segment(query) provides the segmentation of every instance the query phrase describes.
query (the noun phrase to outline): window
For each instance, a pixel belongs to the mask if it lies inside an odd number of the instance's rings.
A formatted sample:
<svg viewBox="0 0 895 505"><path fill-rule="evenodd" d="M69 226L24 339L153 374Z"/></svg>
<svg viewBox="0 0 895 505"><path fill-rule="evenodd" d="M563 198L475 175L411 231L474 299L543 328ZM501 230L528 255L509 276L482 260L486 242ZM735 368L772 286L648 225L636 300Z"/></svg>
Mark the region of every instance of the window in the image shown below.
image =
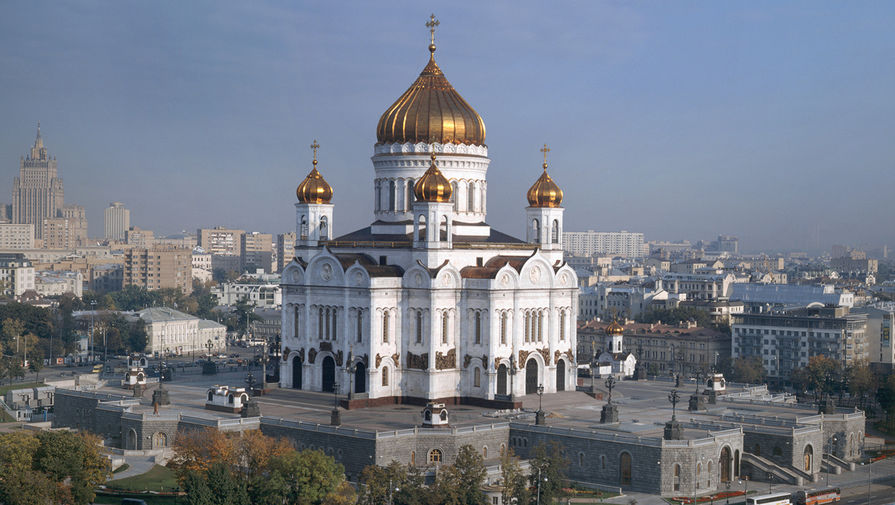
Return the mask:
<svg viewBox="0 0 895 505"><path fill-rule="evenodd" d="M481 312L475 311L474 315L475 333L475 344L481 344L482 330L482 323Z"/></svg>
<svg viewBox="0 0 895 505"><path fill-rule="evenodd" d="M488 457L488 450L487 446L483 446L482 451L483 459L487 459Z"/></svg>
<svg viewBox="0 0 895 505"><path fill-rule="evenodd" d="M358 343L362 342L363 338L363 314L362 309L357 309L356 325L357 329L356 338Z"/></svg>
<svg viewBox="0 0 895 505"><path fill-rule="evenodd" d="M416 343L418 344L422 343L423 321L423 314L421 310L416 311Z"/></svg>
<svg viewBox="0 0 895 505"><path fill-rule="evenodd" d="M300 332L300 309L298 306L294 306L293 313L293 335L296 339L299 338Z"/></svg>
<svg viewBox="0 0 895 505"><path fill-rule="evenodd" d="M501 313L500 324L500 343L505 346L507 343L507 313Z"/></svg>
<svg viewBox="0 0 895 505"><path fill-rule="evenodd" d="M467 212L474 212L475 194L475 187L473 182L470 182L468 186L467 203Z"/></svg>
<svg viewBox="0 0 895 505"><path fill-rule="evenodd" d="M565 341L565 333L566 319L566 315L565 311L561 311L560 318L560 341Z"/></svg>
<svg viewBox="0 0 895 505"><path fill-rule="evenodd" d="M337 340L337 326L338 328L337 319L337 314L338 308L332 308L331 316L332 322L331 327L330 340Z"/></svg>
<svg viewBox="0 0 895 505"><path fill-rule="evenodd" d="M542 324L543 326L543 314L544 313L540 312L537 315L537 339L539 342L543 341Z"/></svg>
<svg viewBox="0 0 895 505"><path fill-rule="evenodd" d="M388 367L383 367L382 370L382 386L386 388L389 384L389 371Z"/></svg>
<svg viewBox="0 0 895 505"><path fill-rule="evenodd" d="M458 206L459 198L458 186L455 180L451 182L452 191L453 205L453 209L455 212L459 212L459 204Z"/></svg>
<svg viewBox="0 0 895 505"><path fill-rule="evenodd" d="M554 220L553 223L551 233L551 241L554 245L559 243L559 225L558 220Z"/></svg>
<svg viewBox="0 0 895 505"><path fill-rule="evenodd" d="M442 452L438 449L434 449L429 452L428 459L429 464L438 464L442 462L443 458Z"/></svg>
<svg viewBox="0 0 895 505"><path fill-rule="evenodd" d="M382 201L381 194L381 183L377 180L375 184L375 191L376 195L375 202L375 211L380 211L382 207L381 202Z"/></svg>
<svg viewBox="0 0 895 505"><path fill-rule="evenodd" d="M411 465L415 465L415 451L411 451L410 458L410 463Z"/></svg>
<svg viewBox="0 0 895 505"><path fill-rule="evenodd" d="M396 211L396 185L394 180L390 180L388 185L389 195L389 206L388 210L392 211Z"/></svg>
<svg viewBox="0 0 895 505"><path fill-rule="evenodd" d="M446 310L442 314L442 344L448 344L448 314Z"/></svg>
<svg viewBox="0 0 895 505"><path fill-rule="evenodd" d="M408 179L406 182L406 191L405 210L412 210L412 204L414 200L414 196L413 191L414 183L413 179Z"/></svg>
<svg viewBox="0 0 895 505"><path fill-rule="evenodd" d="M389 343L389 333L390 315L387 311L383 313L382 328L382 339L383 343Z"/></svg>
<svg viewBox="0 0 895 505"><path fill-rule="evenodd" d="M474 369L474 387L480 387L481 379L481 370L477 367L475 368Z"/></svg>
<svg viewBox="0 0 895 505"><path fill-rule="evenodd" d="M322 307L318 309L318 339L322 340L324 337L324 310Z"/></svg>
<svg viewBox="0 0 895 505"><path fill-rule="evenodd" d="M319 236L321 240L328 240L329 235L328 234L328 221L326 216L322 216L320 219L319 232Z"/></svg>

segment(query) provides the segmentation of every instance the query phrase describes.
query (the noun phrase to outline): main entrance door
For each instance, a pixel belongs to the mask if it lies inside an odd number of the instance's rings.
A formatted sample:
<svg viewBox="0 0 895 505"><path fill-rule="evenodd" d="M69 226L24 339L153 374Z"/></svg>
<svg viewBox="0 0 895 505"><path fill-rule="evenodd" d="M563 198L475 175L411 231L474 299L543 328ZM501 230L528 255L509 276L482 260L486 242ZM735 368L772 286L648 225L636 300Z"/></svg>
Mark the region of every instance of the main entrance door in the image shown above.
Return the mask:
<svg viewBox="0 0 895 505"><path fill-rule="evenodd" d="M537 393L538 381L538 362L534 359L529 359L526 365L526 395Z"/></svg>
<svg viewBox="0 0 895 505"><path fill-rule="evenodd" d="M721 482L727 482L731 480L731 452L728 447L724 447L721 452L720 456L721 478Z"/></svg>
<svg viewBox="0 0 895 505"><path fill-rule="evenodd" d="M322 365L322 392L332 392L335 381L335 364L334 360L330 355L324 358Z"/></svg>
<svg viewBox="0 0 895 505"><path fill-rule="evenodd" d="M508 395L507 386L507 369L506 365L502 364L498 366L497 383L497 395Z"/></svg>
<svg viewBox="0 0 895 505"><path fill-rule="evenodd" d="M297 356L293 358L292 365L292 384L293 388L298 389L302 389L302 361L300 357Z"/></svg>
<svg viewBox="0 0 895 505"><path fill-rule="evenodd" d="M565 376L566 372L565 367L565 360L558 360L556 368L556 391L565 391Z"/></svg>
<svg viewBox="0 0 895 505"><path fill-rule="evenodd" d="M366 368L362 362L358 362L356 365L354 381L354 393L365 393L366 387Z"/></svg>

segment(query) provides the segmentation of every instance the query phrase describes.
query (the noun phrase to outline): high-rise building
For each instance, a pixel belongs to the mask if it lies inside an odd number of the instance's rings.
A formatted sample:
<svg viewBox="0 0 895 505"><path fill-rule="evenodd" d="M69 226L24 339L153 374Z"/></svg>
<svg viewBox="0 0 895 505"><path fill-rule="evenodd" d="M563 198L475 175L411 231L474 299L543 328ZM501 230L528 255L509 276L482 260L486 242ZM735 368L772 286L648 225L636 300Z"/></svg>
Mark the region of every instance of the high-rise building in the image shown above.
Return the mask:
<svg viewBox="0 0 895 505"><path fill-rule="evenodd" d="M154 232L150 230L145 230L135 226L131 226L125 232L124 239L127 244L146 248L151 247L155 244Z"/></svg>
<svg viewBox="0 0 895 505"><path fill-rule="evenodd" d="M48 249L71 249L78 246L75 231L72 227L69 219L57 217L51 218L44 218L41 230L43 248Z"/></svg>
<svg viewBox="0 0 895 505"><path fill-rule="evenodd" d="M640 258L646 255L643 233L636 233L624 231L616 232L597 232L590 230L585 232L563 232L564 249L567 253L578 256L604 255L619 256L626 258Z"/></svg>
<svg viewBox="0 0 895 505"><path fill-rule="evenodd" d="M46 147L44 147L39 124L38 122L37 136L28 156L20 158L20 175L14 179L13 190L12 221L17 224L33 224L36 238L43 238L44 219L59 217L64 203L63 180L58 176L56 159L49 157Z"/></svg>
<svg viewBox="0 0 895 505"><path fill-rule="evenodd" d="M222 227L217 227L210 229L197 229L198 246L203 248L206 252L212 254L212 263L213 269L218 269L226 271L237 271L241 269L242 265L241 258L242 242L242 238L245 234L244 230L229 229Z"/></svg>
<svg viewBox="0 0 895 505"><path fill-rule="evenodd" d="M125 208L123 202L111 202L109 207L104 210L104 237L109 240L124 240L125 236L125 232L130 228L130 213L129 209Z"/></svg>
<svg viewBox="0 0 895 505"><path fill-rule="evenodd" d="M277 239L277 271L282 272L284 267L290 263L294 257L294 249L296 237L295 231L283 234L278 234Z"/></svg>
<svg viewBox="0 0 895 505"><path fill-rule="evenodd" d="M241 251L242 269L252 271L260 268L269 273L272 271L272 235L255 232L243 234L241 240Z"/></svg>
<svg viewBox="0 0 895 505"><path fill-rule="evenodd" d="M123 286L133 285L143 287L149 290L165 288L178 288L185 293L189 293L192 282L192 257L190 249L174 248L141 248L137 247L125 251L124 257Z"/></svg>

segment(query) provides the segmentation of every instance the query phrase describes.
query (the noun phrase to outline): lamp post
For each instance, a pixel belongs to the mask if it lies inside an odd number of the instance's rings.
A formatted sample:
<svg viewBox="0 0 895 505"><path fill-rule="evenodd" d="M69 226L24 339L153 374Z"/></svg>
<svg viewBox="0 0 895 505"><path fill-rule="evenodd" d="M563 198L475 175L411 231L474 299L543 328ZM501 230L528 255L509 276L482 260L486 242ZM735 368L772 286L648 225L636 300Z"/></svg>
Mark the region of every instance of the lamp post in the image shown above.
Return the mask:
<svg viewBox="0 0 895 505"><path fill-rule="evenodd" d="M838 441L837 437L833 436L829 441L830 450L827 453L833 455L833 451L835 450L835 446ZM828 471L827 470L826 481L827 486L829 486L830 473L832 472Z"/></svg>
<svg viewBox="0 0 895 505"><path fill-rule="evenodd" d="M668 399L672 404L673 409L672 422L676 422L676 405L679 401L680 397L676 389L669 393Z"/></svg>
<svg viewBox="0 0 895 505"><path fill-rule="evenodd" d="M389 488L388 505L392 505L393 501L393 491L398 493L401 489L393 485L392 479L389 479Z"/></svg>
<svg viewBox="0 0 895 505"><path fill-rule="evenodd" d="M768 493L770 494L772 493L773 481L774 476L771 472L767 472L767 476L769 485L769 489Z"/></svg>
<svg viewBox="0 0 895 505"><path fill-rule="evenodd" d="M729 480L725 482L726 491L726 505L730 505L729 504L731 481Z"/></svg>
<svg viewBox="0 0 895 505"><path fill-rule="evenodd" d="M89 359L91 363L94 361L94 350L95 346L94 339L94 319L96 308L96 299L90 301L91 306L90 335L90 341L88 346L89 350Z"/></svg>
<svg viewBox="0 0 895 505"><path fill-rule="evenodd" d="M516 375L517 371L515 356L515 354L511 354L510 357L509 376L510 374L510 387L509 394L511 403L513 401L514 393L514 376Z"/></svg>
<svg viewBox="0 0 895 505"><path fill-rule="evenodd" d="M541 469L539 466L538 471L537 493L536 504L540 505L540 490L542 478L541 475ZM547 478L545 476L542 481L547 482Z"/></svg>
<svg viewBox="0 0 895 505"><path fill-rule="evenodd" d="M352 398L353 388L354 384L353 383L354 375L356 372L357 366L355 362L351 352L349 352L349 361L346 365L346 370L348 374L349 382L349 388L347 393L347 397L349 404L350 409L350 402Z"/></svg>
<svg viewBox="0 0 895 505"><path fill-rule="evenodd" d="M332 388L334 396L333 408L331 412L331 425L336 426L341 426L341 418L339 409L338 404L338 396L340 385L336 382L334 382Z"/></svg>
<svg viewBox="0 0 895 505"><path fill-rule="evenodd" d="M207 358L210 363L211 361L211 355L213 347L213 343L211 339L208 339L205 346L208 350L208 353Z"/></svg>
<svg viewBox="0 0 895 505"><path fill-rule="evenodd" d="M616 382L616 381L613 376L611 376L607 378L605 382L605 386L606 386L608 391L608 395L607 404L611 404L612 400L612 391Z"/></svg>
<svg viewBox="0 0 895 505"><path fill-rule="evenodd" d="M542 397L544 392L544 388L543 384L539 384L537 388L537 392L539 399L539 406L538 410L536 414L536 424L541 425L545 424L545 418L544 413L542 409Z"/></svg>

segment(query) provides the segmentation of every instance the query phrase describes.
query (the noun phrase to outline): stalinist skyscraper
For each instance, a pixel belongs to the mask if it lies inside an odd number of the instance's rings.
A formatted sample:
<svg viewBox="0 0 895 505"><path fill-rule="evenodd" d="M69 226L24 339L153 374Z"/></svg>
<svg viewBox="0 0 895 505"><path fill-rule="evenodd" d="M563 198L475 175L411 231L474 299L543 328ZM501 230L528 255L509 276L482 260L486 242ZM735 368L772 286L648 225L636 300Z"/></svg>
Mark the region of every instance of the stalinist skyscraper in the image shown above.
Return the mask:
<svg viewBox="0 0 895 505"><path fill-rule="evenodd" d="M42 140L39 122L36 139L28 157L20 159L20 175L14 179L12 212L14 223L23 224L33 224L35 238L43 238L43 224L45 218L54 218L60 215L64 203L63 182L57 172L57 162L55 158L50 158Z"/></svg>

